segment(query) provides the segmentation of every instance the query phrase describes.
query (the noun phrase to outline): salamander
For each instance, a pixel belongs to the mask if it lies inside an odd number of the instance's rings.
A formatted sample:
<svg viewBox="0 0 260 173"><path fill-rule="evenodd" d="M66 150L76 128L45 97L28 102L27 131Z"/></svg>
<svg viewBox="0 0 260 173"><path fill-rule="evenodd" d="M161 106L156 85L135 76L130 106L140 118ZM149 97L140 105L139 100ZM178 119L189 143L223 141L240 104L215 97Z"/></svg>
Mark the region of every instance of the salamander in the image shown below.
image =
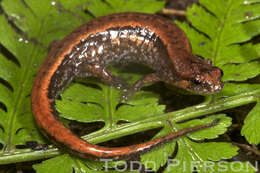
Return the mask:
<svg viewBox="0 0 260 173"><path fill-rule="evenodd" d="M67 148L69 152L73 153L82 158L97 159L110 159L115 160L126 159L134 155L146 152L182 135L215 125L216 123L212 123L181 130L164 137L139 144L123 147L104 147L88 143L88 142L75 135L58 120L59 114L55 107L55 100L74 78L96 77L105 83L115 86L121 86L121 82L107 67L113 63L125 64L134 62L148 66L155 71L145 76L134 84L127 92L126 96L138 90L144 85L148 83L162 81L173 86L178 87L193 93L202 94L213 94L221 91L223 84L221 80L222 74L221 69L212 65L211 61L203 59L192 54L189 41L184 32L176 25L171 21L159 16L151 14L133 13L119 13L97 18L80 26L53 46L37 74L32 90L32 111L37 124L42 133L59 146Z"/></svg>

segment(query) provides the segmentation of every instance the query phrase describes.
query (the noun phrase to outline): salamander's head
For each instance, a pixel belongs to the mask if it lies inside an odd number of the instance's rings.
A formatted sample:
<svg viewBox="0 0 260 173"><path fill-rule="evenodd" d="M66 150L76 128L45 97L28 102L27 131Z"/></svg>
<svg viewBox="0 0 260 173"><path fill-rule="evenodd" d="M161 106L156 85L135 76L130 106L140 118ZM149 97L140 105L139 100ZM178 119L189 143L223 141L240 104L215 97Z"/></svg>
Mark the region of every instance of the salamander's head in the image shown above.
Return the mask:
<svg viewBox="0 0 260 173"><path fill-rule="evenodd" d="M200 74L195 75L192 79L190 79L189 85L187 88L187 90L195 93L202 94L210 94L217 93L221 91L223 87L223 82L222 84L221 78L223 74L222 70L216 67L212 67L209 71L205 71Z"/></svg>
<svg viewBox="0 0 260 173"><path fill-rule="evenodd" d="M211 61L209 60L202 59L193 55L189 55L193 57L188 57L187 59L183 61L182 67L182 69L180 65L179 69L180 70L176 72L180 74L180 79L181 79L177 84L177 86L182 88L190 92L200 94L212 94L217 93L221 91L223 87L223 84L221 80L223 74L222 70L217 67L213 66L212 65ZM178 70L178 66L177 69Z"/></svg>

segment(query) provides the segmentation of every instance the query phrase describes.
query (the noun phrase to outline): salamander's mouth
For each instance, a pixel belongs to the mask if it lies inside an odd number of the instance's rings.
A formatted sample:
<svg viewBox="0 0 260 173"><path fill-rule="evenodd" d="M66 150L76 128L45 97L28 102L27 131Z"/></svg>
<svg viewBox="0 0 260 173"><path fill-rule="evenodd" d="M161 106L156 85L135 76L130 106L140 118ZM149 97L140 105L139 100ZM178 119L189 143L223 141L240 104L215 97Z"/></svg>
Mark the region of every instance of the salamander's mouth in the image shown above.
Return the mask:
<svg viewBox="0 0 260 173"><path fill-rule="evenodd" d="M198 84L197 82L185 80L182 80L177 83L177 87L183 88L185 90L192 93L202 95L213 94L217 93L221 91L223 87L223 83L220 81L215 84L210 83L212 82L207 82Z"/></svg>
<svg viewBox="0 0 260 173"><path fill-rule="evenodd" d="M213 67L212 70L207 73L200 74L196 76L191 80L190 79L190 83L187 87L187 91L188 90L195 93L202 94L212 94L217 93L221 91L223 87L223 83L221 80L223 73L219 68L215 67Z"/></svg>
<svg viewBox="0 0 260 173"><path fill-rule="evenodd" d="M213 84L213 81L205 81L198 84L191 82L189 86L186 89L189 91L194 93L203 95L204 94L212 94L219 93L223 88L223 82L221 81L215 81Z"/></svg>

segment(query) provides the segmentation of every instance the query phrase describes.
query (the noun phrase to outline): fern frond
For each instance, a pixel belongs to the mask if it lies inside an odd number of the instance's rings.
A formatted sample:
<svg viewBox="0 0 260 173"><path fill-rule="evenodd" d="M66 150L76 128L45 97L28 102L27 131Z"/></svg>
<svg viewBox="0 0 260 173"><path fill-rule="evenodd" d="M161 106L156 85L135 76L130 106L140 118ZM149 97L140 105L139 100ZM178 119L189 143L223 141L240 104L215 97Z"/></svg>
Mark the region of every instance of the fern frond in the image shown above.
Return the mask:
<svg viewBox="0 0 260 173"><path fill-rule="evenodd" d="M231 83L238 81L245 81L248 79L254 78L260 74L260 64L258 60L260 53L260 44L253 44L249 42L256 36L260 34L260 22L259 18L260 14L260 0L215 0L214 2L207 0L200 0L201 6L197 5L193 5L193 7L187 10L187 17L191 23L191 26L185 23L178 22L179 26L186 32L191 42L194 54L213 60L214 64L219 67L224 71L224 75L223 80L228 83L225 84L223 92L218 95L228 97L235 94L233 93L241 94L242 89L245 94L251 92L256 92L255 97L258 97L260 86L256 84L238 84L240 83L233 84ZM249 114L242 129L242 133L247 139L251 143L259 144L260 140L260 136L258 132L260 129L259 122L260 124L260 117L258 109L259 105L258 103L253 110Z"/></svg>
<svg viewBox="0 0 260 173"><path fill-rule="evenodd" d="M51 1L38 2L32 1L21 1L12 0L8 1L2 1L1 5L4 11L8 16L0 15L0 29L1 45L4 53L0 53L0 102L4 106L0 106L0 125L2 129L0 133L0 140L3 145L2 153L7 153L12 150L16 149L16 145L24 145L26 141L33 141L31 140L42 142L43 140L35 126L31 111L30 94L33 80L39 66L43 59L47 54L48 45L51 41L59 38L70 31L81 23L79 19L72 14L72 11L77 7L77 3L75 4L71 3L70 6L71 13L67 13L61 14ZM86 19L90 18L87 15L83 16L81 12L81 17ZM56 30L55 34L52 33Z"/></svg>
<svg viewBox="0 0 260 173"><path fill-rule="evenodd" d="M259 34L259 20L256 20L254 16L248 19L246 15L254 11L259 14L260 5L256 4L245 4L243 0L227 0L229 1L219 0L214 3L212 3L206 0L201 0L200 2L205 8L195 5L187 11L187 16L196 31L184 23L179 25L185 30L191 41L194 53L203 57L213 60L214 64L223 69L225 73L224 78L225 81L237 81L246 80L243 78L237 78L240 74L237 72L241 72L241 68L245 68L252 63L253 64L252 71L256 70L256 72L247 73L249 79L259 74L259 65L251 61L258 58L260 53L259 49L259 45L253 45L250 43L245 43L255 36ZM199 31L204 34L199 34L197 31ZM241 11L244 11L243 15L241 15ZM228 70L231 66L232 70ZM200 39L196 39L197 36Z"/></svg>

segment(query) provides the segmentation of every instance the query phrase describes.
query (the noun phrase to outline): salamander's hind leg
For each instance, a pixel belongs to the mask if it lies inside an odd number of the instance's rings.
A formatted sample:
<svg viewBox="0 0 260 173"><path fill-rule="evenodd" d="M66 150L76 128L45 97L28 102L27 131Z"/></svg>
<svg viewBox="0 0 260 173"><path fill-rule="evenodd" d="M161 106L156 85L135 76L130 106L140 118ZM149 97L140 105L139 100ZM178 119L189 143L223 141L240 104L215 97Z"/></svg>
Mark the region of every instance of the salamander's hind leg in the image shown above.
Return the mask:
<svg viewBox="0 0 260 173"><path fill-rule="evenodd" d="M129 88L129 86L125 80L119 77L113 75L112 72L105 67L103 67L99 65L89 65L88 63L87 67L81 68L81 72L76 76L79 77L89 77L91 76L96 77L106 84L111 85L117 88L118 89L125 89Z"/></svg>
<svg viewBox="0 0 260 173"><path fill-rule="evenodd" d="M149 83L158 82L162 80L157 73L152 73L150 74L149 74L139 80L132 86L121 96L121 100L129 100L135 93L136 92L141 89L144 85Z"/></svg>

